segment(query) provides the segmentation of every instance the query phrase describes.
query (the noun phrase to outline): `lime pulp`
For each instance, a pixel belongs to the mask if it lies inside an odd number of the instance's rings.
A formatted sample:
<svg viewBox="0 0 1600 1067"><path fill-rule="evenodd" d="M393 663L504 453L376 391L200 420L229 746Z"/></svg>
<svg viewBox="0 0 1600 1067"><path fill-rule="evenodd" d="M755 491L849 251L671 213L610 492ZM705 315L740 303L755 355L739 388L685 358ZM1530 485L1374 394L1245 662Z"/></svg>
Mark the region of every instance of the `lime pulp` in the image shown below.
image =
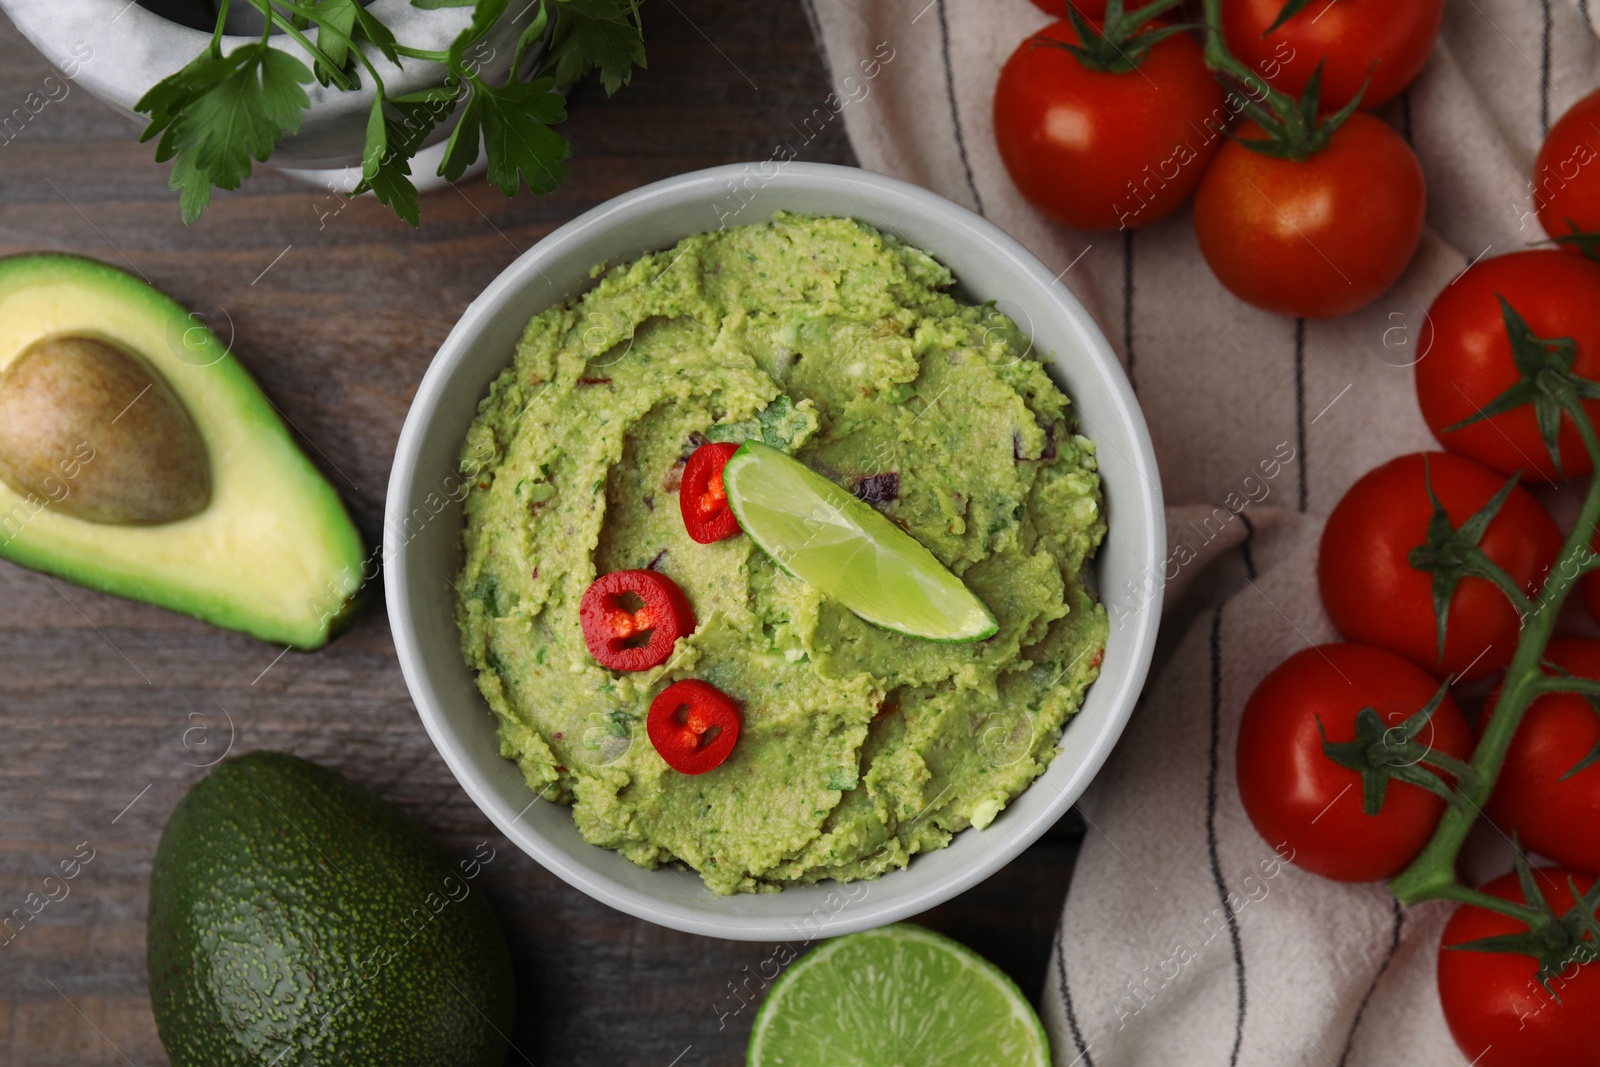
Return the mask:
<svg viewBox="0 0 1600 1067"><path fill-rule="evenodd" d="M910 636L952 642L981 640L997 633L998 625L990 610L924 546L868 504L781 451L756 441L746 441L724 466L723 479L729 502L743 530L788 572L820 590L872 624Z"/></svg>
<svg viewBox="0 0 1600 1067"><path fill-rule="evenodd" d="M755 1021L746 1061L749 1067L1050 1067L1048 1042L1035 1012L1012 981L992 964L964 946L916 925L898 924L830 940L797 961L773 986Z"/></svg>

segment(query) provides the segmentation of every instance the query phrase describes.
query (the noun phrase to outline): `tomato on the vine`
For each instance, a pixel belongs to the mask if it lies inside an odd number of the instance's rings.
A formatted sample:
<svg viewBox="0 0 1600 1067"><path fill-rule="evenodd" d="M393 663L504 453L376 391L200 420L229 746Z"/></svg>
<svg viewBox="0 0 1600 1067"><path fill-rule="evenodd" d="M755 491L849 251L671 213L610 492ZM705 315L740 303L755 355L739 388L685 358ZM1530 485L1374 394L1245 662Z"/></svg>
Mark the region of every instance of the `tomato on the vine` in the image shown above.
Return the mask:
<svg viewBox="0 0 1600 1067"><path fill-rule="evenodd" d="M1276 88L1296 96L1302 95L1319 63L1324 63L1320 100L1323 110L1335 111L1351 102L1367 81L1360 107L1370 109L1390 100L1415 79L1431 53L1442 22L1445 0L1319 0L1302 8L1277 29L1268 32L1283 10L1285 0L1229 0L1221 6L1223 31L1229 50Z"/></svg>
<svg viewBox="0 0 1600 1067"><path fill-rule="evenodd" d="M1600 233L1600 89L1577 101L1551 128L1536 159L1533 182L1533 201L1545 232L1554 239L1572 233L1571 221L1581 232Z"/></svg>
<svg viewBox="0 0 1600 1067"><path fill-rule="evenodd" d="M1217 128L1227 117L1221 88L1206 69L1200 45L1185 33L1157 41L1134 71L1091 71L1074 53L1040 40L1080 44L1071 22L1063 18L1021 43L1001 71L994 98L994 129L999 154L1019 192L1039 211L1062 225L1089 230L1143 227L1172 212L1190 196L1223 138Z"/></svg>
<svg viewBox="0 0 1600 1067"><path fill-rule="evenodd" d="M1454 912L1443 931L1437 967L1437 985L1445 1018L1463 1056L1477 1067L1591 1067L1600 1062L1600 962L1575 965L1550 981L1554 994L1537 982L1537 960L1527 955L1457 949L1451 947L1484 938L1525 933L1527 928L1518 919L1472 905L1462 905ZM1560 868L1536 868L1532 872L1545 898L1558 915L1572 908L1575 901L1568 885L1569 877L1581 892L1587 892L1595 878ZM1481 891L1504 900L1525 904L1518 877L1513 871L1483 886Z"/></svg>
<svg viewBox="0 0 1600 1067"><path fill-rule="evenodd" d="M1587 698L1574 692L1542 695L1529 706L1511 743L1486 812L1505 833L1516 832L1523 846L1568 866L1600 875L1600 761L1568 776L1600 743L1600 714ZM1551 641L1545 650L1546 674L1568 673L1579 678L1600 679L1600 639L1558 638Z"/></svg>
<svg viewBox="0 0 1600 1067"><path fill-rule="evenodd" d="M1402 870L1429 840L1446 802L1416 784L1391 780L1377 815L1365 814L1361 774L1325 756L1322 741L1343 742L1355 739L1357 714L1370 706L1391 729L1428 705L1441 684L1425 671L1391 651L1366 645L1328 644L1297 651L1259 684L1244 709L1237 745L1237 778L1244 808L1262 837L1293 863L1328 878L1356 883L1387 878ZM1455 702L1446 694L1416 740L1458 760L1469 757L1471 734Z"/></svg>
<svg viewBox="0 0 1600 1067"><path fill-rule="evenodd" d="M1559 476L1542 437L1533 404L1524 405L1454 430L1448 428L1476 414L1521 380L1504 316L1502 298L1515 310L1535 337L1547 340L1570 338L1576 345L1573 374L1600 381L1600 264L1556 249L1534 249L1485 259L1470 267L1434 299L1419 347L1424 352L1414 368L1419 404L1428 426L1444 447L1509 475L1523 470L1530 478L1553 481ZM1592 462L1570 417L1562 414L1558 443L1566 476L1588 474ZM1600 423L1600 400L1584 401L1591 420Z"/></svg>
<svg viewBox="0 0 1600 1067"><path fill-rule="evenodd" d="M1503 593L1485 578L1466 577L1455 589L1447 615L1447 635L1443 658L1439 658L1432 574L1412 567L1410 553L1425 543L1434 508L1428 493L1429 480L1453 527L1458 528L1489 502L1506 482L1500 474L1451 453L1435 452L1403 455L1369 472L1355 483L1329 515L1319 550L1318 575L1322 599L1333 624L1349 639L1389 648L1440 674L1476 679L1507 665L1514 651L1520 627L1519 613ZM1533 596L1559 551L1564 538L1553 519L1530 493L1516 485L1484 532L1478 547L1524 591Z"/></svg>
<svg viewBox="0 0 1600 1067"><path fill-rule="evenodd" d="M1263 131L1253 123L1244 123L1222 148L1199 185L1193 214L1201 251L1213 272L1229 291L1250 304L1283 315L1324 318L1347 314L1373 301L1391 286L1410 261L1420 239L1427 200L1423 174L1415 153L1390 126L1360 111L1335 130L1327 147L1301 162L1266 155L1241 145L1240 139L1263 139Z"/></svg>

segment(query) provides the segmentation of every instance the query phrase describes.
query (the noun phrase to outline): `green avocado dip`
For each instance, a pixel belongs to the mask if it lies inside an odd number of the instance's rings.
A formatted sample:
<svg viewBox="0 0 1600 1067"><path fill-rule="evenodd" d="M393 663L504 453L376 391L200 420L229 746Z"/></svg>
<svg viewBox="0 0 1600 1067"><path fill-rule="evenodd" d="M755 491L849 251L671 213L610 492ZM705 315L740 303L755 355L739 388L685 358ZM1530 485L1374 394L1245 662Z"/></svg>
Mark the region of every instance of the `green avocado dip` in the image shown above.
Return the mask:
<svg viewBox="0 0 1600 1067"><path fill-rule="evenodd" d="M768 223L701 234L621 267L597 268L592 290L535 316L471 426L461 460L469 483L458 616L464 655L499 723L501 747L540 797L569 804L583 837L649 868L680 860L718 894L776 890L790 883L875 878L970 826L983 828L1050 763L1063 726L1098 673L1109 624L1083 573L1107 529L1093 443L1075 432L1075 418L1015 324L990 306L969 306L950 294L952 274L928 255L854 220L781 214ZM677 494L685 459L705 440L764 439L874 505L927 548L991 609L1000 630L986 641L941 644L876 628L782 569L744 534L702 546L687 536ZM589 655L579 623L579 599L599 574L647 567L672 578L689 598L699 625L660 666L628 674L605 669ZM645 734L646 709L669 682L699 678L739 701L744 726L726 763L692 777L670 769Z"/></svg>

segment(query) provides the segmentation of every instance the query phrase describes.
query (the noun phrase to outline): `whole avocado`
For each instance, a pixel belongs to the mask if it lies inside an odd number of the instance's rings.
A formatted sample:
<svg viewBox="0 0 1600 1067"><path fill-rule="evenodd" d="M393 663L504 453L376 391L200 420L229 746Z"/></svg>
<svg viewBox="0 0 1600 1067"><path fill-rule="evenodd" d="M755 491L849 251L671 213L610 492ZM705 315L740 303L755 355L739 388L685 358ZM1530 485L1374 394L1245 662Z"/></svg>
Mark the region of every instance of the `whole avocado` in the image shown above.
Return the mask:
<svg viewBox="0 0 1600 1067"><path fill-rule="evenodd" d="M330 770L284 753L254 752L226 760L181 800L167 823L153 864L147 932L148 979L157 1028L174 1067L321 1067L325 1065L405 1065L409 1067L500 1067L514 1022L514 981L508 947L475 879L490 852L449 865L432 839L389 804Z"/></svg>

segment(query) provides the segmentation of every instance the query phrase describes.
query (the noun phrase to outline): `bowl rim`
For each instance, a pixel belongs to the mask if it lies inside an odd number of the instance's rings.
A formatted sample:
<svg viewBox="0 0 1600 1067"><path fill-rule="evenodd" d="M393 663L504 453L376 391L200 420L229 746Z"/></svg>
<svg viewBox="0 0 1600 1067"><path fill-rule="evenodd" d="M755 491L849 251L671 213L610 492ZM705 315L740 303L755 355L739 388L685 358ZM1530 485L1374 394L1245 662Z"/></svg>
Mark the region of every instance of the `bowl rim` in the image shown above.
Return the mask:
<svg viewBox="0 0 1600 1067"><path fill-rule="evenodd" d="M907 182L849 166L793 161L779 166L775 177L765 178L762 191L789 183L801 193L821 183L843 183L915 202L976 237L1033 279L1063 308L1117 409L1108 413L1132 441L1132 455L1122 456L1139 477L1129 501L1144 519L1144 542L1136 552L1147 576L1131 621L1126 669L1115 679L1099 678L1093 686L1115 685L1111 709L1064 790L1005 841L952 875L928 880L889 902L868 900L837 913L815 937L831 937L879 926L923 912L980 883L1030 846L1075 803L1105 762L1133 712L1151 665L1164 591L1160 567L1167 550L1163 502L1152 441L1141 410L1119 359L1082 303L1030 251L991 222L933 192ZM724 939L794 941L800 927L791 919L729 914L711 921L703 911L661 899L568 860L565 850L500 803L450 723L426 675L406 567L407 538L382 549L385 597L396 652L410 697L433 743L461 787L507 839L569 885L622 912L676 930ZM468 306L437 351L415 393L398 440L386 495L384 532L402 530L426 435L455 372L466 359L481 328L530 274L541 273L541 263L581 247L597 227L625 220L645 207L674 208L686 189L731 187L761 164L735 163L688 172L645 185L599 204L552 231L509 264ZM910 867L881 877L915 876ZM765 210L751 221L765 221L772 213ZM554 301L529 309L529 318ZM939 249L924 249L940 260Z"/></svg>

